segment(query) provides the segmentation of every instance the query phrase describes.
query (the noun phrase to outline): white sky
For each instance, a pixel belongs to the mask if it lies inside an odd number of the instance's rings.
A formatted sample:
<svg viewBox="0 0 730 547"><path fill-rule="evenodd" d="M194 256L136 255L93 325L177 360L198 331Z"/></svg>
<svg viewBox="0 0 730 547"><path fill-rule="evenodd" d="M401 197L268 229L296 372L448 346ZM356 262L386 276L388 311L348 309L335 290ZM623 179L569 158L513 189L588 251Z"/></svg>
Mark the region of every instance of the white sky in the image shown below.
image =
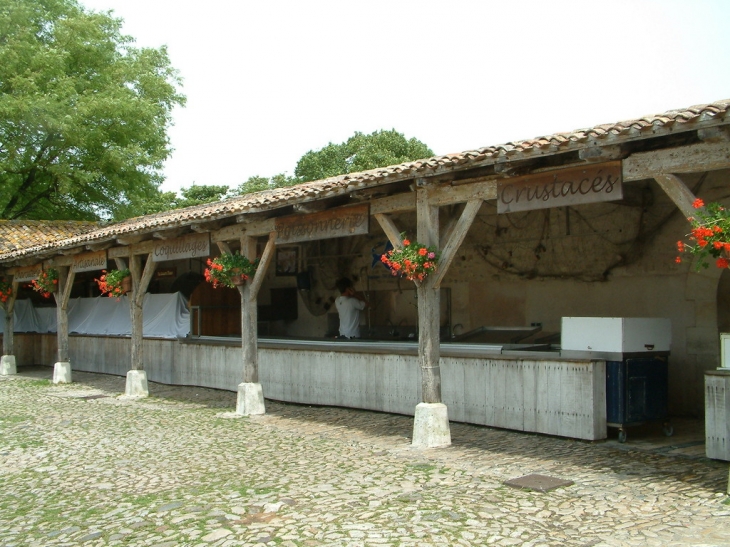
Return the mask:
<svg viewBox="0 0 730 547"><path fill-rule="evenodd" d="M124 32L136 38L138 46L168 46L171 61L184 80L187 107L175 110L170 137L175 151L165 164L163 191L198 184L237 185L254 175L293 174L298 159L308 151L344 141L354 133L393 129L424 142L438 155L639 117L730 97L730 0L472 0L359 0L262 0L78 0L93 11L111 10L125 21Z"/></svg>

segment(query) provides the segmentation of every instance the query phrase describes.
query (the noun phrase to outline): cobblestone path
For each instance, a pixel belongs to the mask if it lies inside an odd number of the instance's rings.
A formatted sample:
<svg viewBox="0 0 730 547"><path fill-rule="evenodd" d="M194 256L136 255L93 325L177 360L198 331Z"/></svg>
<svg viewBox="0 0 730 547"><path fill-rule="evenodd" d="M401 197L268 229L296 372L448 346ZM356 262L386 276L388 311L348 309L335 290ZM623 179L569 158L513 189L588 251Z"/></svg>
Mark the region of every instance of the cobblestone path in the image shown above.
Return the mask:
<svg viewBox="0 0 730 547"><path fill-rule="evenodd" d="M415 450L409 446L413 418L347 409L300 406L267 401L267 415L249 418L234 417L236 394L208 389L150 384L151 397L134 401L123 398L124 377L74 372L74 384L53 386L49 367L20 367L18 375L0 377L0 546L124 546L147 547L264 545L273 546L468 546L475 545L568 546L730 546L730 500L727 495L728 465L701 457L685 457L619 448L604 442L591 443L452 423L453 446L445 449ZM502 481L534 473L570 480L575 484L545 493L509 488Z"/></svg>

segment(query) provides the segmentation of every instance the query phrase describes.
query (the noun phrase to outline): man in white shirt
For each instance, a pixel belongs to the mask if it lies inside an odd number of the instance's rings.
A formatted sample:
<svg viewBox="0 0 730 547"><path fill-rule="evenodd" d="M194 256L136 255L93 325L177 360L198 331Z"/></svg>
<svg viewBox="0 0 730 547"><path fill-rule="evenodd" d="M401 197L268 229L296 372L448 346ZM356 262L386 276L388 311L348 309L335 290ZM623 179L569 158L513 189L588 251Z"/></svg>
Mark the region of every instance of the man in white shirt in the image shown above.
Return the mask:
<svg viewBox="0 0 730 547"><path fill-rule="evenodd" d="M339 330L340 338L360 338L359 326L360 322L360 311L366 308L368 304L364 297L355 291L352 281L348 278L341 278L336 282L336 286L341 295L335 299L335 305L339 313L340 325Z"/></svg>

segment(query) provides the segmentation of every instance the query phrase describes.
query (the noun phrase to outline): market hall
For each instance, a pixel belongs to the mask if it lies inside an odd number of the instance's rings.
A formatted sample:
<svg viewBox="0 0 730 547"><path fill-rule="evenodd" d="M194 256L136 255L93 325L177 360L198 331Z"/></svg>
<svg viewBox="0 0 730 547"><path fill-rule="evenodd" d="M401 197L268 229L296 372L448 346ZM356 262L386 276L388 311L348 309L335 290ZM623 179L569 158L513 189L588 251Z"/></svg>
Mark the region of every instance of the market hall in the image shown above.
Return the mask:
<svg viewBox="0 0 730 547"><path fill-rule="evenodd" d="M5 250L0 255L0 272L15 288L6 303L1 374L13 374L17 365L54 363L54 382L71 382L73 370L126 375L128 396L145 396L149 381L238 391L237 414L264 414L266 398L299 403L342 406L414 415L413 445L427 448L450 444L449 420L591 440L605 438L609 427L629 425L632 419L612 400L607 379L613 364L644 355L659 366L628 379L644 407L661 406L668 414L698 416L722 411L707 407L706 385L716 393L728 393L729 379L722 367L719 335L730 330L729 277L718 267L698 271L690 259L675 263L676 242L686 236L695 198L727 203L730 160L728 100L652 116L385 167L100 226L71 236ZM132 288L117 304L129 310L129 332L91 333L68 325L79 302L93 295L94 279L111 267L131 270ZM59 277L53 329L20 331L13 326L27 283L53 268ZM335 281L348 276L372 303L361 319L362 339L336 340ZM415 282L392 274L381 258L403 248L405 238L439 251L436 271ZM203 279L208 259L231 253L258 260L255 274L236 288L214 288ZM163 336L147 330L147 301L162 293L186 302L174 312L188 321L182 332ZM646 332L648 336L625 345L627 332ZM616 345L599 346L615 337Z"/></svg>

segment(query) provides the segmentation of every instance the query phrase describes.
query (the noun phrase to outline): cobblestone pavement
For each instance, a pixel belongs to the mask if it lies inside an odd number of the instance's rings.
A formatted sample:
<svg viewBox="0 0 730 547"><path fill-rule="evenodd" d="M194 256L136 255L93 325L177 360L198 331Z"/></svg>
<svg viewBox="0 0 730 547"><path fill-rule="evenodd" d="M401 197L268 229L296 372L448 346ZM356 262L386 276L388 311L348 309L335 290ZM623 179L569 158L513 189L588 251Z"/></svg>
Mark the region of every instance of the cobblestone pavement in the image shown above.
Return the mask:
<svg viewBox="0 0 730 547"><path fill-rule="evenodd" d="M609 442L586 442L452 423L452 447L420 451L410 447L412 417L346 409L302 406L267 401L266 416L233 418L236 394L208 389L150 384L150 398L125 401L123 377L74 372L74 384L52 385L50 367L19 367L19 375L0 377L0 546L143 546L147 547L267 545L296 546L436 546L469 545L580 546L725 546L730 545L730 501L727 495L728 464L699 456L675 455L666 450L639 450ZM575 484L545 493L506 487L502 481L534 473L570 480Z"/></svg>

